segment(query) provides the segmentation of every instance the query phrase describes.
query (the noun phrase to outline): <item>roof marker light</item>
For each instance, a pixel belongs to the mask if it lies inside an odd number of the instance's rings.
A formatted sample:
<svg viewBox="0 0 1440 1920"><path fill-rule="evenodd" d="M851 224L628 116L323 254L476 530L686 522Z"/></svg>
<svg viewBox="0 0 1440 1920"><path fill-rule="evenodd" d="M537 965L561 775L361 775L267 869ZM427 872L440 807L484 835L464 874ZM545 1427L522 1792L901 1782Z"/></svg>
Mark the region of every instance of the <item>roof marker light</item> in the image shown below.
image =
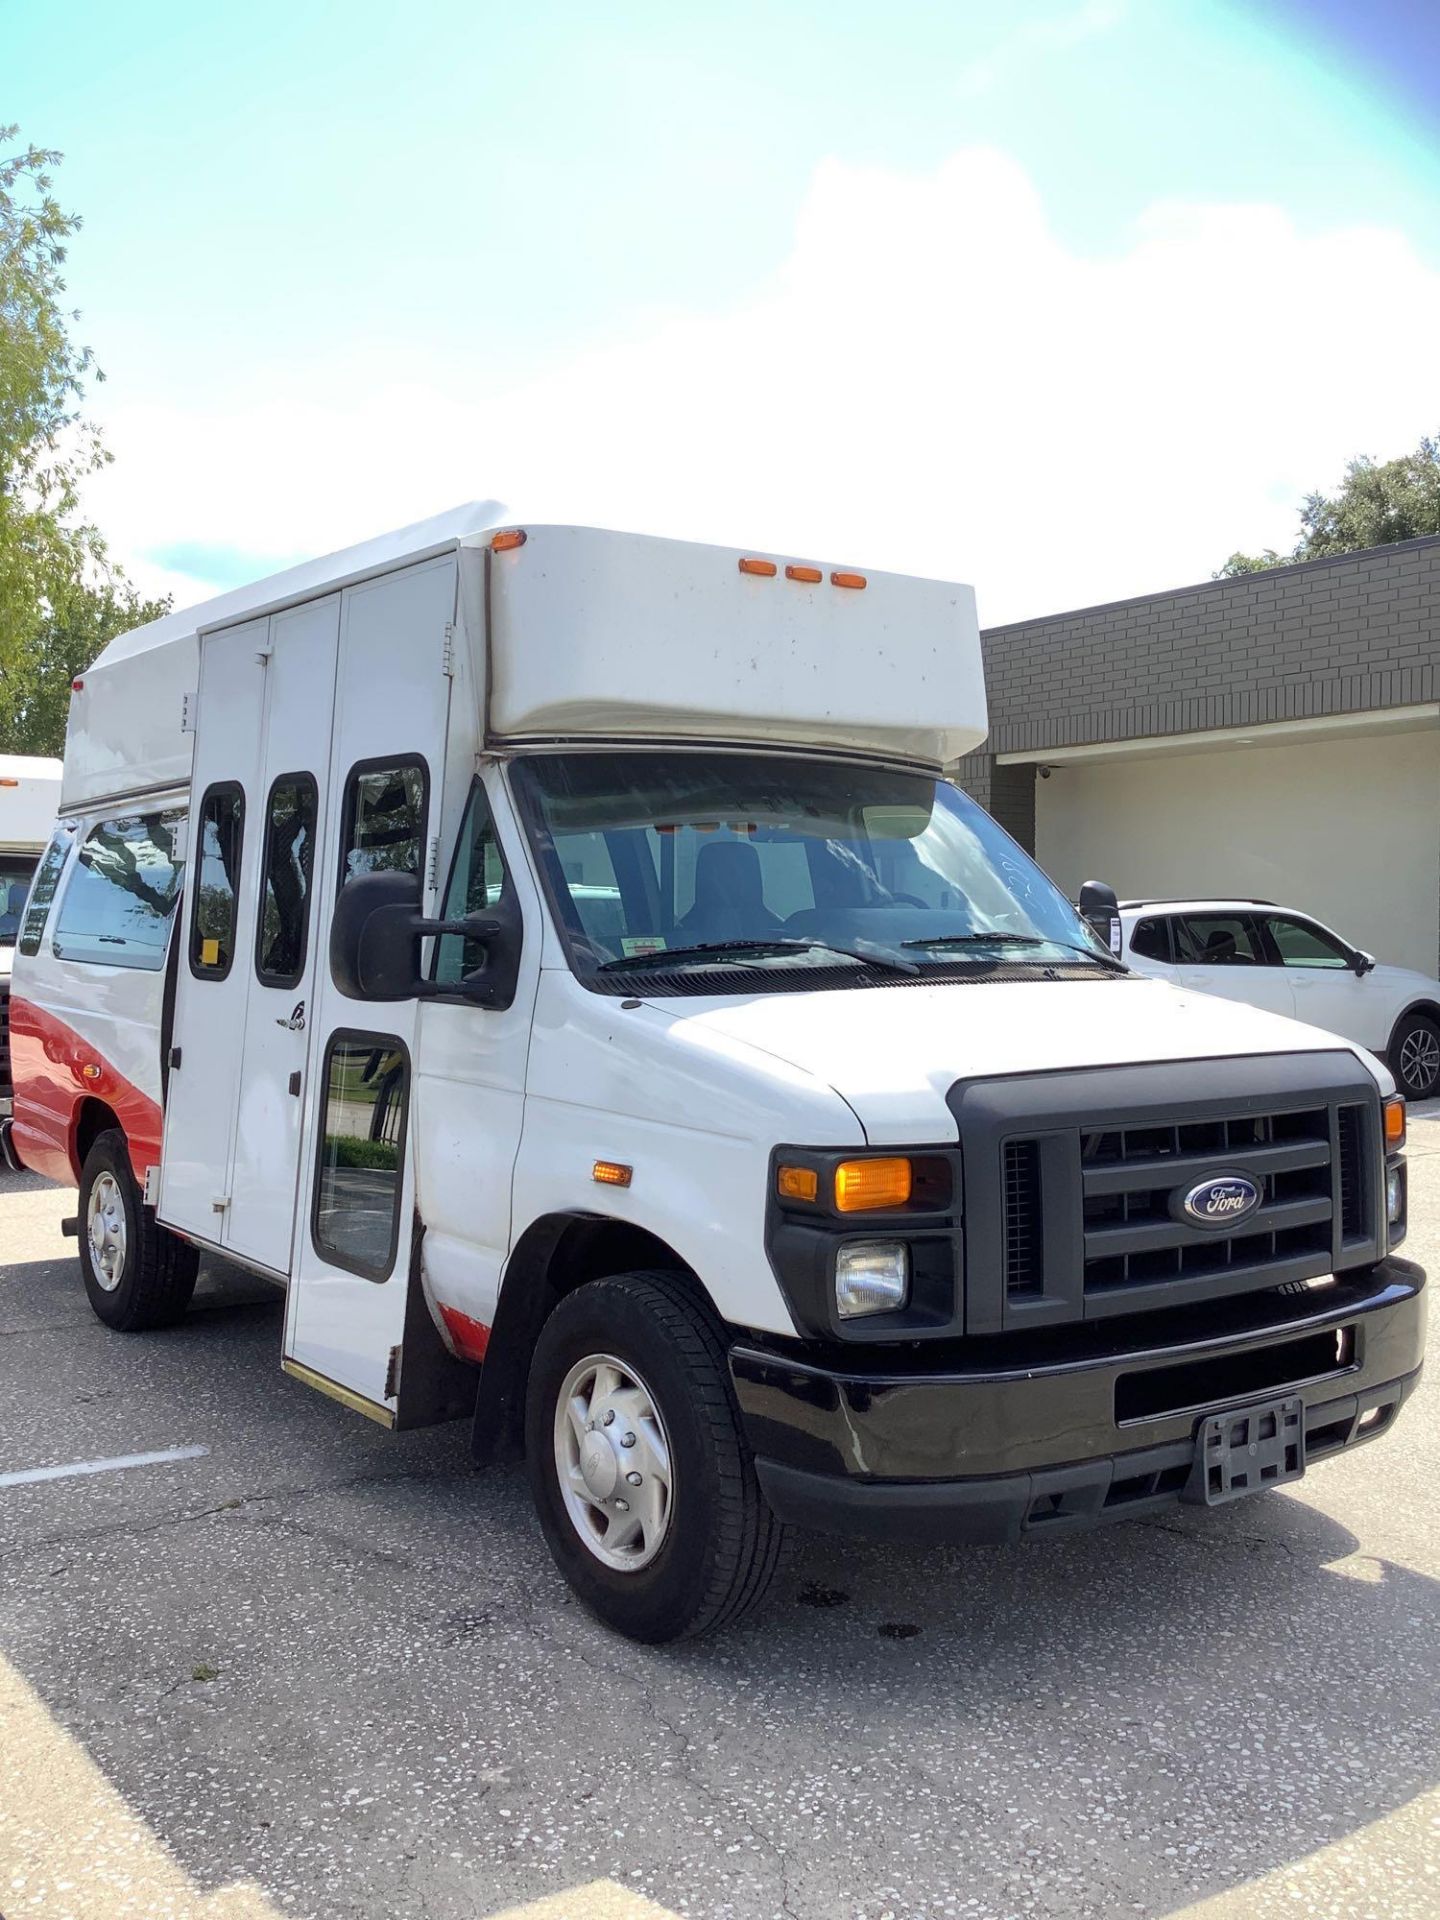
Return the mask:
<svg viewBox="0 0 1440 1920"><path fill-rule="evenodd" d="M522 529L509 529L495 534L490 542L492 551L507 551L519 548L525 544L528 534Z"/></svg>
<svg viewBox="0 0 1440 1920"><path fill-rule="evenodd" d="M866 576L858 573L842 571L833 571L830 576L831 583L838 587L852 589L864 589L867 584Z"/></svg>
<svg viewBox="0 0 1440 1920"><path fill-rule="evenodd" d="M791 581L808 584L820 584L823 579L822 570L807 566L787 565L785 569L785 577Z"/></svg>
<svg viewBox="0 0 1440 1920"><path fill-rule="evenodd" d="M739 570L743 573L763 577L774 577L778 570L775 562L759 558L741 557L739 561Z"/></svg>
<svg viewBox="0 0 1440 1920"><path fill-rule="evenodd" d="M84 690L85 682L83 677L76 677L72 682L72 692L78 692Z"/></svg>

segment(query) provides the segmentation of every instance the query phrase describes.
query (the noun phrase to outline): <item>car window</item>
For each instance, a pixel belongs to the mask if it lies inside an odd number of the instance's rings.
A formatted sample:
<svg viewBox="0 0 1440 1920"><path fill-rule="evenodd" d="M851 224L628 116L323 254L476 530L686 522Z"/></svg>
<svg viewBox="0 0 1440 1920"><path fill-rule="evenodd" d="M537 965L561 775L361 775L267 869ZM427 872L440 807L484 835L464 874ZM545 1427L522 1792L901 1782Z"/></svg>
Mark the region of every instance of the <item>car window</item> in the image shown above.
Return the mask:
<svg viewBox="0 0 1440 1920"><path fill-rule="evenodd" d="M1280 957L1281 964L1290 967L1345 969L1351 965L1350 951L1333 936L1312 923L1280 916L1270 916L1266 923L1270 937Z"/></svg>
<svg viewBox="0 0 1440 1920"><path fill-rule="evenodd" d="M1184 965L1212 965L1253 966L1267 963L1254 916L1216 913L1178 916L1173 920L1177 963Z"/></svg>
<svg viewBox="0 0 1440 1920"><path fill-rule="evenodd" d="M243 850L244 798L240 785L227 781L207 789L196 815L196 841L192 870L193 897L189 963L196 978L225 979L233 961L237 912L237 894Z"/></svg>
<svg viewBox="0 0 1440 1920"><path fill-rule="evenodd" d="M427 773L419 759L383 763L365 762L352 769L345 790L341 852L341 882L359 874L381 871L420 872L423 865L422 844L426 821Z"/></svg>
<svg viewBox="0 0 1440 1920"><path fill-rule="evenodd" d="M1170 940L1167 921L1162 917L1152 917L1140 921L1135 924L1130 937L1130 950L1134 956L1167 963L1171 960Z"/></svg>
<svg viewBox="0 0 1440 1920"><path fill-rule="evenodd" d="M182 863L176 848L185 817L182 809L113 818L97 826L79 850L60 904L52 946L58 958L156 972L163 966L172 915L181 886Z"/></svg>
<svg viewBox="0 0 1440 1920"><path fill-rule="evenodd" d="M20 933L19 945L21 953L32 956L38 952L45 924L75 833L74 824L67 822L57 827L40 863L31 887Z"/></svg>
<svg viewBox="0 0 1440 1920"><path fill-rule="evenodd" d="M455 920L482 913L499 903L505 880L505 869L496 838L492 815L484 789L477 783L472 791L444 901L444 919ZM451 986L485 965L485 943L472 941L459 934L441 935L436 944L434 978ZM601 895L606 889L597 885L590 891Z"/></svg>

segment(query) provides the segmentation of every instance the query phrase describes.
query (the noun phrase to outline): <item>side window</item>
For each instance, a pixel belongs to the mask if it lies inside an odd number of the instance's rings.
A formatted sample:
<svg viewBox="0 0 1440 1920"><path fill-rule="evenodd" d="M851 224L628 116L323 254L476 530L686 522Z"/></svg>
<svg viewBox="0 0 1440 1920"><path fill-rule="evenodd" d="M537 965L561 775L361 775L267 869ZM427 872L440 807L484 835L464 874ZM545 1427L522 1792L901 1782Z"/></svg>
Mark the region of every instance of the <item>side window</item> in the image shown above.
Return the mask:
<svg viewBox="0 0 1440 1920"><path fill-rule="evenodd" d="M486 794L478 782L472 790L444 901L443 918L458 919L497 905L506 875ZM484 950L459 935L444 935L438 939L434 973L436 981L452 986L484 964ZM583 921L586 914L583 897L576 902ZM572 893L583 892L577 884Z"/></svg>
<svg viewBox="0 0 1440 1920"><path fill-rule="evenodd" d="M1177 918L1173 922L1177 963L1188 965L1212 965L1251 966L1268 964L1260 942L1257 924L1253 917L1245 915L1196 914Z"/></svg>
<svg viewBox="0 0 1440 1920"><path fill-rule="evenodd" d="M273 784L268 798L257 933L256 973L267 986L294 987L305 969L318 799L316 781L307 773L280 776Z"/></svg>
<svg viewBox="0 0 1440 1920"><path fill-rule="evenodd" d="M176 848L185 817L182 809L116 817L95 827L77 853L58 911L52 947L57 958L156 972L163 967L171 919L181 884L183 865Z"/></svg>
<svg viewBox="0 0 1440 1920"><path fill-rule="evenodd" d="M1171 960L1171 953L1168 923L1162 916L1142 920L1136 923L1130 937L1130 950L1135 956L1169 964Z"/></svg>
<svg viewBox="0 0 1440 1920"><path fill-rule="evenodd" d="M233 963L237 914L236 896L240 878L244 824L244 797L241 788L231 781L207 788L196 817L196 837L192 870L192 911L189 956L191 971L199 978L219 980L227 976Z"/></svg>
<svg viewBox="0 0 1440 1920"><path fill-rule="evenodd" d="M20 930L19 949L22 954L33 955L38 952L45 924L74 836L74 826L62 825L56 829L38 866L30 890Z"/></svg>
<svg viewBox="0 0 1440 1920"><path fill-rule="evenodd" d="M1351 965L1351 953L1336 939L1312 923L1272 916L1265 922L1272 941L1279 954L1281 964L1290 967L1345 969Z"/></svg>
<svg viewBox="0 0 1440 1920"><path fill-rule="evenodd" d="M418 872L422 871L428 779L424 762L414 759L382 763L362 763L352 770L346 784L341 849L341 883L358 874L380 871Z"/></svg>
<svg viewBox="0 0 1440 1920"><path fill-rule="evenodd" d="M383 1282L393 1269L397 1245L410 1075L409 1057L401 1041L390 1036L341 1030L332 1036L324 1060L321 1134L312 1219L312 1236L316 1250L330 1263L367 1278Z"/></svg>

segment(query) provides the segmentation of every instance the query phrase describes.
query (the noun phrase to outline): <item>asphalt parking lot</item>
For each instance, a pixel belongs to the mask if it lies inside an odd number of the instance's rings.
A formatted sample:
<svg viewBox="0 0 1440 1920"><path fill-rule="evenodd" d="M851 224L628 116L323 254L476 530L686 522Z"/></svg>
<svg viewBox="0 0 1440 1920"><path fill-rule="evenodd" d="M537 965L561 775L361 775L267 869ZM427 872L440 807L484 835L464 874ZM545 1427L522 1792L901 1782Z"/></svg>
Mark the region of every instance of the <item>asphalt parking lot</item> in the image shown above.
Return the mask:
<svg viewBox="0 0 1440 1920"><path fill-rule="evenodd" d="M1423 1384L1396 1432L1280 1494L1027 1548L903 1553L805 1539L766 1610L726 1637L657 1654L612 1638L573 1603L544 1551L519 1472L472 1470L463 1425L392 1437L281 1375L279 1295L240 1274L210 1270L184 1327L163 1335L116 1337L91 1318L60 1223L74 1196L0 1172L0 1473L191 1448L184 1458L0 1488L0 1914L53 1920L471 1919L519 1910L562 1920L676 1912L705 1920L939 1920L939 1916L1432 1916L1440 1911L1440 1388ZM1440 1267L1440 1108L1412 1119L1412 1257Z"/></svg>

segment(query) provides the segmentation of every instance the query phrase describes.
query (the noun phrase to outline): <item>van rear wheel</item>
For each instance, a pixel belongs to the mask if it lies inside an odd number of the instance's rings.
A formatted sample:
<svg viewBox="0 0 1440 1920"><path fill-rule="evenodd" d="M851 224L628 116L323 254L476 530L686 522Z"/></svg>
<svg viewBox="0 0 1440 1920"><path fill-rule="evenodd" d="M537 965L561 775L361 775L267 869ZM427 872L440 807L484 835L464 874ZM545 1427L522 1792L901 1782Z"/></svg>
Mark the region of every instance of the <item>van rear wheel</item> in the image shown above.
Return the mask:
<svg viewBox="0 0 1440 1920"><path fill-rule="evenodd" d="M633 1639L654 1644L707 1633L735 1620L764 1596L780 1558L785 1534L760 1492L730 1386L723 1342L716 1325L680 1279L661 1271L597 1279L562 1299L542 1329L530 1369L526 1410L526 1450L533 1496L551 1554L580 1599L607 1625Z"/></svg>
<svg viewBox="0 0 1440 1920"><path fill-rule="evenodd" d="M139 1331L171 1325L183 1317L192 1295L198 1271L198 1251L159 1224L152 1209L146 1206L132 1170L126 1137L118 1129L99 1134L86 1156L80 1180L79 1255L87 1296L99 1320L119 1331Z"/></svg>

